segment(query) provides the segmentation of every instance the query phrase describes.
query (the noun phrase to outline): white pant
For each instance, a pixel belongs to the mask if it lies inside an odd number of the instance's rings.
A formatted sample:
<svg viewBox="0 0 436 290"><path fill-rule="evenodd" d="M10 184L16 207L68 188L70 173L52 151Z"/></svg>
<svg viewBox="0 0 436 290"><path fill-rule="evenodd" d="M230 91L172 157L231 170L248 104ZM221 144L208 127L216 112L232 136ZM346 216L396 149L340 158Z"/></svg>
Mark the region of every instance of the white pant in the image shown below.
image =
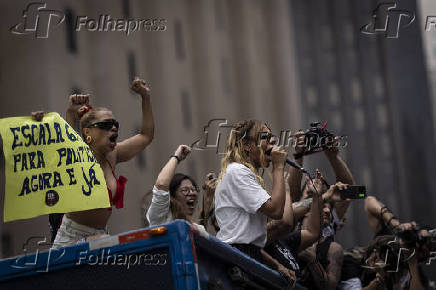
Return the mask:
<svg viewBox="0 0 436 290"><path fill-rule="evenodd" d="M58 231L54 242L52 248L58 248L67 246L82 242L85 242L87 237L97 235L104 234L108 234L107 229L97 229L83 225L77 223L70 219L64 214L62 221L62 223Z"/></svg>

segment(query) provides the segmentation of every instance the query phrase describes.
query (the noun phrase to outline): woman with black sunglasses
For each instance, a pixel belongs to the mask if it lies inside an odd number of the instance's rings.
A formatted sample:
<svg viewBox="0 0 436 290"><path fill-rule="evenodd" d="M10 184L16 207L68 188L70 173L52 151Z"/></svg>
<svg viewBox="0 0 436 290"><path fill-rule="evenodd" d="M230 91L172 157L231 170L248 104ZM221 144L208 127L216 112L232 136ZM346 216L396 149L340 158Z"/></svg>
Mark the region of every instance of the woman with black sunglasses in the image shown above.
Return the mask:
<svg viewBox="0 0 436 290"><path fill-rule="evenodd" d="M77 212L67 213L63 218L52 247L56 248L72 244L91 236L103 235L107 233L106 226L110 216L113 204L117 208L123 208L124 187L127 180L123 175L116 179L114 170L117 163L128 161L145 149L152 141L154 134L154 123L149 89L145 82L139 78L135 78L130 88L142 97L142 125L141 132L117 144L119 124L110 110L105 108L93 108L88 105L89 101L89 95L76 95L70 96L70 106L67 111L67 120L69 124L73 126L76 122L76 116L80 121L81 131L84 141L88 144L101 167L103 171L111 204L111 208L101 208Z"/></svg>

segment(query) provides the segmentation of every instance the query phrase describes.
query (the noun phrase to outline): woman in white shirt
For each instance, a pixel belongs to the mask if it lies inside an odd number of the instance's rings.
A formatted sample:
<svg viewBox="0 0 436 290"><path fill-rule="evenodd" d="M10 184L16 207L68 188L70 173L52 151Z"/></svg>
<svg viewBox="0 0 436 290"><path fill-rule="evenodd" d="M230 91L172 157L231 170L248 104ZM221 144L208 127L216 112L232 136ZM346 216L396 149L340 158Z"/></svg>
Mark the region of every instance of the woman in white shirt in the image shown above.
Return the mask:
<svg viewBox="0 0 436 290"><path fill-rule="evenodd" d="M217 234L217 238L237 248L251 257L274 268L295 280L294 272L287 269L262 250L265 245L267 236L267 218L276 219L281 219L284 211L285 198L284 168L287 152L279 146L274 145L276 140L267 126L262 122L251 120L244 120L234 126L227 141L225 155L222 161L220 175L218 179L219 183L215 192L215 213L220 230ZM273 183L271 195L265 190L263 180L257 171L261 168L267 168L273 162Z"/></svg>
<svg viewBox="0 0 436 290"><path fill-rule="evenodd" d="M185 145L180 145L160 172L153 188L152 202L146 214L146 218L151 226L169 222L175 219L185 219L192 222L192 218L198 197L198 188L196 183L193 178L187 175L179 173L175 174L176 166L190 154L191 148Z"/></svg>

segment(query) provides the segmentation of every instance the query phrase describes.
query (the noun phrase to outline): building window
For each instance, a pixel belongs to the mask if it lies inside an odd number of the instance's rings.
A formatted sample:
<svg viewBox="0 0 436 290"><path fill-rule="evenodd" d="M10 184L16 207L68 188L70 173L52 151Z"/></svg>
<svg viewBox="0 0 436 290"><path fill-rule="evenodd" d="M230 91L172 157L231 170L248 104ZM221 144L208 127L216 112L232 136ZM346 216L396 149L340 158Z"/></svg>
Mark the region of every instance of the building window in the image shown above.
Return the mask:
<svg viewBox="0 0 436 290"><path fill-rule="evenodd" d="M74 21L75 17L73 10L70 8L66 8L65 13L65 17L66 29L67 29L66 33L67 47L70 53L75 54L77 54L77 44L76 33L74 25Z"/></svg>
<svg viewBox="0 0 436 290"><path fill-rule="evenodd" d="M382 134L379 139L379 144L382 153L385 158L389 158L391 155L391 151L392 147L390 143L390 141L386 133L387 132L382 132Z"/></svg>
<svg viewBox="0 0 436 290"><path fill-rule="evenodd" d="M344 33L346 42L349 47L353 47L354 35L355 31L354 33L353 27L351 23L347 21L345 25L344 26Z"/></svg>
<svg viewBox="0 0 436 290"><path fill-rule="evenodd" d="M365 129L365 115L362 108L360 107L357 109L356 110L354 115L355 119L355 128L360 131Z"/></svg>
<svg viewBox="0 0 436 290"><path fill-rule="evenodd" d="M122 0L122 7L123 15L125 19L129 19L131 18L130 5L130 1L128 0Z"/></svg>
<svg viewBox="0 0 436 290"><path fill-rule="evenodd" d="M128 68L129 80L129 84L132 82L137 75L136 66L136 57L134 53L135 52L130 51L128 54Z"/></svg>
<svg viewBox="0 0 436 290"><path fill-rule="evenodd" d="M373 82L374 80L374 88L375 94L378 99L382 99L383 98L384 90L384 86L382 76L381 78L380 74L376 74L374 77Z"/></svg>
<svg viewBox="0 0 436 290"><path fill-rule="evenodd" d="M338 85L337 87L336 83L331 83L329 88L330 92L330 102L332 106L336 106L335 107L340 105L340 101Z"/></svg>
<svg viewBox="0 0 436 290"><path fill-rule="evenodd" d="M307 103L309 107L314 107L316 106L318 102L316 89L312 86L308 86L306 90L306 97Z"/></svg>
<svg viewBox="0 0 436 290"><path fill-rule="evenodd" d="M324 25L326 26L322 26L321 31L322 29L322 35L324 46L324 48L329 49L331 49L333 44L332 38L333 40L332 32L328 25Z"/></svg>
<svg viewBox="0 0 436 290"><path fill-rule="evenodd" d="M215 25L218 30L223 30L224 28L224 19L223 19L225 14L224 9L225 2L224 1L216 0L214 2L215 21Z"/></svg>
<svg viewBox="0 0 436 290"><path fill-rule="evenodd" d="M386 107L384 104L379 104L377 108L377 115L378 123L381 128L386 128L386 127L388 123L388 115Z"/></svg>
<svg viewBox="0 0 436 290"><path fill-rule="evenodd" d="M352 94L352 98L355 104L358 105L361 103L362 98L362 94L361 87L360 83L358 79L354 77L352 80L351 87Z"/></svg>
<svg viewBox="0 0 436 290"><path fill-rule="evenodd" d="M372 184L372 180L370 168L366 167L361 170L361 177L363 181L367 188L370 188Z"/></svg>
<svg viewBox="0 0 436 290"><path fill-rule="evenodd" d="M333 127L335 131L341 131L342 129L342 117L339 111L334 111L336 112L331 112L333 113L330 118L331 118L332 122L332 129Z"/></svg>
<svg viewBox="0 0 436 290"><path fill-rule="evenodd" d="M184 60L186 53L185 55L184 39L183 32L182 23L180 20L176 20L174 24L175 42L175 47L176 59L179 60Z"/></svg>
<svg viewBox="0 0 436 290"><path fill-rule="evenodd" d="M231 94L232 90L231 84L232 84L231 72L230 65L229 61L227 59L223 59L221 62L221 72L222 84L223 92L226 94Z"/></svg>
<svg viewBox="0 0 436 290"><path fill-rule="evenodd" d="M187 90L182 90L181 95L181 104L183 123L186 129L187 128L191 128L192 126L192 112L191 107L189 94Z"/></svg>

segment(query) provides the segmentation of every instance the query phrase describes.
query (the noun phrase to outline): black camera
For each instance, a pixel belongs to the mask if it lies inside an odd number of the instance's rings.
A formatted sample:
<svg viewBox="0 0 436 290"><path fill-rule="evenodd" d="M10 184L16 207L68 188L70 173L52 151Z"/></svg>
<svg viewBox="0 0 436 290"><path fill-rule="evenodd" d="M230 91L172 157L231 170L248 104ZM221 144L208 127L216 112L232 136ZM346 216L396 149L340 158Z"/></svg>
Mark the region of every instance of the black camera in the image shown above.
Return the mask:
<svg viewBox="0 0 436 290"><path fill-rule="evenodd" d="M323 151L329 148L329 147L333 142L336 136L330 132L326 129L327 123L326 121L322 126L320 122L314 122L310 123L310 127L305 133L305 142L306 150L302 153L298 154L294 154L294 158L299 158L305 155L313 154L314 153Z"/></svg>
<svg viewBox="0 0 436 290"><path fill-rule="evenodd" d="M436 229L433 229L429 227L418 227L417 229L413 229L401 231L399 231L395 233L403 242L406 247L411 248L415 247L417 244L420 246L424 244L436 242ZM421 234L421 230L426 230L428 231L428 235L424 236Z"/></svg>

